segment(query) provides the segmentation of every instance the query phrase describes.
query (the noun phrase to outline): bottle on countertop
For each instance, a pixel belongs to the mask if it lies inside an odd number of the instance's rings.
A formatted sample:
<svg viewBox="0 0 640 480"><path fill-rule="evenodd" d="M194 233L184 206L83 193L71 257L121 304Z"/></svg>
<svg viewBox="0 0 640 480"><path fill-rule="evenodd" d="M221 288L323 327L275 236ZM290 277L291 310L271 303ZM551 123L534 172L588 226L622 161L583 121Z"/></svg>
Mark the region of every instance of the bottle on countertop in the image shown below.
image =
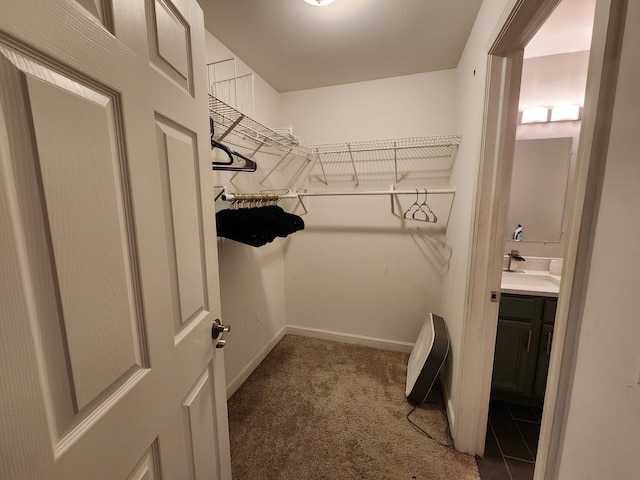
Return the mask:
<svg viewBox="0 0 640 480"><path fill-rule="evenodd" d="M514 230L513 239L516 241L521 241L523 233L523 229L521 224L518 224L517 228Z"/></svg>

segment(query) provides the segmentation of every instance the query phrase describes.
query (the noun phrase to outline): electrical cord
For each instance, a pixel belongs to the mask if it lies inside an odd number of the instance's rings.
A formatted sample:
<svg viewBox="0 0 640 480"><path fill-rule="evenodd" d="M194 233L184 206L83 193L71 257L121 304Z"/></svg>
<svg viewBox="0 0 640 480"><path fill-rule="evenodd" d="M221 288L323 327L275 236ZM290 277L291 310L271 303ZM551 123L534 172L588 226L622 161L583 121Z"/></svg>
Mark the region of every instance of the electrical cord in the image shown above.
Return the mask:
<svg viewBox="0 0 640 480"><path fill-rule="evenodd" d="M435 438L429 433L414 422L410 417L412 413L416 410L417 406L413 404L412 408L406 416L407 419L413 428L415 429L420 433L424 435L435 442L444 447L453 449L454 447L453 443L446 444L441 442ZM451 437L449 425L447 420L446 434Z"/></svg>

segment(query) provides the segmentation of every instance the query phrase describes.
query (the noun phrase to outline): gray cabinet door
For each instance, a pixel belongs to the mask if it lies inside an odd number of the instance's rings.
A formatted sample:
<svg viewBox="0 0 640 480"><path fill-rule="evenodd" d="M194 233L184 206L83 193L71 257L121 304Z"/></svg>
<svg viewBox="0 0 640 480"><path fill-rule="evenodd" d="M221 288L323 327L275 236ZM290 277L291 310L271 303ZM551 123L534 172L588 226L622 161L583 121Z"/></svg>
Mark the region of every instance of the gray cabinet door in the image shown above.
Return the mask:
<svg viewBox="0 0 640 480"><path fill-rule="evenodd" d="M524 394L531 390L531 382L527 374L532 356L533 328L532 322L499 319L498 323L495 352L492 384L493 388L512 393Z"/></svg>
<svg viewBox="0 0 640 480"><path fill-rule="evenodd" d="M544 324L542 328L541 340L539 348L537 367L534 389L534 395L538 397L544 397L548 372L550 356L553 331L553 324Z"/></svg>

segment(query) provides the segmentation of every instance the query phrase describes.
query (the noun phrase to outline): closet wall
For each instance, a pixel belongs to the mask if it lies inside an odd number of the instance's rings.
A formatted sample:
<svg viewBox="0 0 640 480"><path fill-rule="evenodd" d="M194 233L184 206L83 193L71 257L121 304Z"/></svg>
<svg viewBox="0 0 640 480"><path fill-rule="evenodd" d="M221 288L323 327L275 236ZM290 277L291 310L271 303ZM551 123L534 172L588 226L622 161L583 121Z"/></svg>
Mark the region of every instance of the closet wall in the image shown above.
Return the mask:
<svg viewBox="0 0 640 480"><path fill-rule="evenodd" d="M555 478L550 471L546 478L572 479L587 478L640 478L640 465L636 456L640 439L640 324L638 314L640 307L637 286L640 282L640 262L637 257L623 254L637 248L640 225L636 218L640 200L638 151L640 147L639 93L640 69L638 54L640 47L640 2L628 2L622 48L607 149L601 154L607 158L602 170L601 190L593 214L592 250L585 280L587 287L582 306L582 317L577 319L579 332L573 367L573 376L563 416L565 422ZM597 7L596 26L600 11Z"/></svg>
<svg viewBox="0 0 640 480"><path fill-rule="evenodd" d="M225 239L218 239L218 250L223 322L232 326L228 343L224 349L226 376L229 395L251 374L252 366L257 364L273 345L286 323L284 295L284 266L282 242L276 241L260 248L254 248ZM258 76L254 75L255 92L254 99L254 119L268 125L277 125L280 112L280 95ZM216 184L229 186L238 191L259 191L257 173L241 173L231 182L232 172L215 171ZM207 31L206 35L207 61L211 62L234 58L234 54ZM238 76L253 72L239 58L236 62ZM218 201L217 209L226 208L225 202ZM271 161L266 157L265 162Z"/></svg>
<svg viewBox="0 0 640 480"><path fill-rule="evenodd" d="M451 425L454 430L464 376L461 371L464 311L467 294L467 285L486 82L487 44L509 10L510 0L485 0L457 69L279 95L267 89L272 114L258 108L261 94L256 86L256 119L272 126L290 126L307 143L341 142L443 134L462 134L462 141L448 178L410 178L402 181L405 188L446 184L456 188L455 200L447 204L442 198L433 202L443 226L448 215L447 230L424 224L403 223L391 214L388 197L345 197L307 198L307 229L276 245L248 252L252 248L219 240L223 315L234 328L226 349L227 377L231 393L278 339L285 325L297 326L296 331L405 350L414 342L423 319L431 311L444 315L452 344L443 377ZM354 188L353 179L344 177L326 187L312 174L306 188L339 190ZM288 184L288 170L277 172L264 188ZM387 189L395 180L370 174L367 181ZM274 272L254 289L244 287L254 274L263 279L267 268ZM210 50L220 44L208 35L211 61L229 57ZM278 290L276 296L267 295L268 289ZM403 209L414 200L404 198ZM372 187L361 181L362 188ZM263 254L268 260L261 264Z"/></svg>
<svg viewBox="0 0 640 480"><path fill-rule="evenodd" d="M469 299L470 254L474 239L476 197L481 157L485 99L487 83L487 51L515 3L515 0L484 0L482 4L456 70L457 99L456 126L463 139L452 170L451 181L457 188L456 197L446 235L446 241L453 253L448 270L444 277L442 289L442 312L447 324L451 343L449 356L441 374L447 405L449 423L458 448L469 453L476 453L473 436L471 422L482 421L482 406L469 402L464 390L468 388L475 388L478 374L476 370L462 368L463 363L468 362L465 357L476 359L481 356L478 352L463 348L465 341L464 334L465 308ZM478 331L473 334L481 337L486 332ZM468 314L482 315L481 311ZM483 372L490 378L491 372Z"/></svg>
<svg viewBox="0 0 640 480"><path fill-rule="evenodd" d="M428 202L440 219L438 224L431 224L402 219L402 213L417 199L413 194L397 198L393 215L389 196L343 197L308 197L304 200L308 214L294 201L281 203L286 209L302 216L306 224L305 230L263 247L255 248L219 238L222 309L224 321L233 326L225 352L228 392L232 393L279 339L286 324L288 331L409 351L428 312L440 313L441 286L452 252L444 241L447 221L455 199L453 195L429 196ZM306 144L318 144L455 134L456 71L449 70L283 94L278 94L256 75L255 119L272 128L291 126L294 134ZM255 173L240 173L230 185L231 174L217 171L218 183L230 186L232 191L249 192L287 187L337 191L388 190L391 183L400 189L450 186L448 172L434 176L427 164L418 163L411 175L396 182L392 162L380 162L362 155L357 163L359 186L352 176L329 176L329 186L319 180L318 167L301 157L285 162L260 184L269 170L279 159L259 152L256 156L261 169ZM234 57L232 53L211 35L207 34L209 61ZM238 76L252 71L238 59ZM218 201L217 209L226 208L225 202Z"/></svg>
<svg viewBox="0 0 640 480"><path fill-rule="evenodd" d="M388 196L312 197L305 200L309 213L304 216L307 226L305 232L295 236L285 250L285 289L287 323L291 329L346 341L409 350L428 312L440 313L442 274L446 271L450 252L443 241L445 223L452 198L430 198L429 203L440 218L439 223L431 224L402 219L401 214L415 199L415 195L402 197L400 215L392 215ZM442 71L282 94L282 117L304 141L313 144L454 134L455 86L455 70ZM388 190L391 183L400 189L449 185L449 178L434 178L427 170L413 172L411 178L395 183L392 162L378 161L374 153L360 155L357 165L359 186L351 175L329 175L327 186L313 174L301 186L313 191Z"/></svg>

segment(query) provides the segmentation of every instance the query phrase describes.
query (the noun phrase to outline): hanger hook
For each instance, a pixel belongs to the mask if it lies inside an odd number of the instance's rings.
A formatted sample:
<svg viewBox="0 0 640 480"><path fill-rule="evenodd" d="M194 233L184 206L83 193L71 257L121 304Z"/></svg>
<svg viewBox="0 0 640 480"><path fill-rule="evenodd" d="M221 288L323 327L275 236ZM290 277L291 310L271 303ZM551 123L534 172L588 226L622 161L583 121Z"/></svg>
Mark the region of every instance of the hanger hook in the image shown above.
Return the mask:
<svg viewBox="0 0 640 480"><path fill-rule="evenodd" d="M414 202L410 205L408 209L404 212L403 217L408 219L411 218L416 219L414 218L415 212L414 213L414 214L410 216L410 212L412 211L414 207L419 207L418 201L419 197L418 189L416 189L416 198Z"/></svg>
<svg viewBox="0 0 640 480"><path fill-rule="evenodd" d="M434 213L430 207L426 202L427 198L427 189L425 189L425 205L429 211L433 218L432 220L428 220L432 223L437 223L438 219L438 218L435 213Z"/></svg>

